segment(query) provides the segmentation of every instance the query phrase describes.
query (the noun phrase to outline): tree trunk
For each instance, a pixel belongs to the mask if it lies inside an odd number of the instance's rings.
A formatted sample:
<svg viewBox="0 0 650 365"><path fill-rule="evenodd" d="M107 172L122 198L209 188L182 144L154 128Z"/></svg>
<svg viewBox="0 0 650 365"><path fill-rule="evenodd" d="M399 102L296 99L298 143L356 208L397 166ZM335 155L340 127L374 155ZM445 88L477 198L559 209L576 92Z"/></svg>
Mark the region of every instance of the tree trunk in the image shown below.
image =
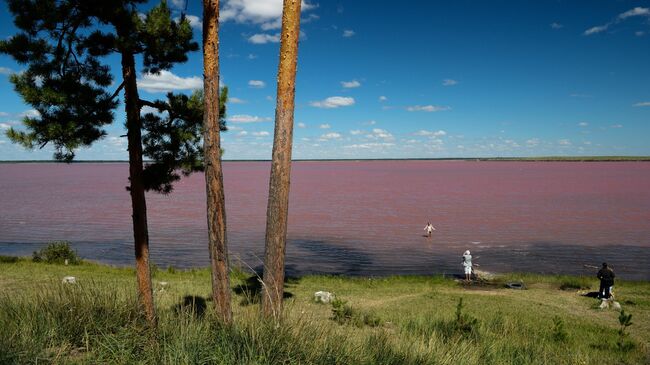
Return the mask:
<svg viewBox="0 0 650 365"><path fill-rule="evenodd" d="M149 258L149 243L146 208L145 191L143 177L142 143L141 132L142 125L140 115L139 98L136 81L135 61L132 53L123 52L121 61L124 84L127 135L128 137L130 194L132 203L132 215L136 264L136 271L140 303L151 326L156 327L156 316L153 297Z"/></svg>
<svg viewBox="0 0 650 365"><path fill-rule="evenodd" d="M215 309L222 321L227 324L232 323L231 300L231 291L230 287L227 242L225 204L221 158L219 111L219 59L218 48L219 44L218 31L219 0L203 0L203 35L204 81L204 156L207 202L207 210L209 249L211 267L212 295Z"/></svg>
<svg viewBox="0 0 650 365"><path fill-rule="evenodd" d="M263 279L264 283L262 295L262 313L267 317L271 316L277 319L281 315L282 307L284 276L284 264L287 230L293 128L295 87L295 81L297 62L301 0L284 0L283 9L281 41L277 88L277 99L275 121L274 139L268 201L265 246L265 255Z"/></svg>

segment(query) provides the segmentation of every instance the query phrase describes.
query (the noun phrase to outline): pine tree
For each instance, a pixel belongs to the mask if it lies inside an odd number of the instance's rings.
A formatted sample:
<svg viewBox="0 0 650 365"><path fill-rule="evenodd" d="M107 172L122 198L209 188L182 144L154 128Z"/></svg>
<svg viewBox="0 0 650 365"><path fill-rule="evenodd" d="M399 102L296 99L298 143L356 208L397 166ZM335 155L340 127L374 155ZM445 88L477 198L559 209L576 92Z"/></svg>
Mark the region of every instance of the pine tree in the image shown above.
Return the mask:
<svg viewBox="0 0 650 365"><path fill-rule="evenodd" d="M152 291L149 257L149 245L145 191L150 190L169 194L180 175L203 169L202 145L204 100L202 92L186 95L167 94L167 100L148 101L140 99L136 79L136 54L142 57L142 72L155 73L172 68L174 64L187 61L187 52L198 50L198 44L192 40L192 30L184 15L174 21L165 0L144 14L139 12L137 6L146 0L105 0L92 2L83 0L7 0L20 32L7 40L0 41L0 52L10 55L18 62L27 66L25 71L10 78L16 90L40 115L23 119L24 130L11 129L6 133L11 140L28 148L54 146L54 159L68 162L73 160L76 149L91 145L106 135L103 128L113 122L120 92L124 90L129 161L129 191L131 196L137 280L140 303L149 322L155 327L156 321ZM114 83L110 67L101 61L114 54L121 58L121 80L114 91L108 89ZM221 94L220 128L225 131L225 101L228 92L225 88ZM155 108L160 112L141 115L141 108L146 105ZM153 160L144 167L143 156Z"/></svg>
<svg viewBox="0 0 650 365"><path fill-rule="evenodd" d="M218 109L219 67L219 0L203 0L203 39L205 111L204 116L204 147L207 206L209 249L211 266L213 303L217 312L224 323L231 323L232 317L226 227L225 199L224 195L220 140L220 116L226 111Z"/></svg>
<svg viewBox="0 0 650 365"><path fill-rule="evenodd" d="M281 41L277 85L277 98L271 172L269 187L265 244L265 255L263 279L264 283L262 297L262 313L266 316L271 316L278 318L281 314L284 285L285 255L287 227L292 146L295 91L295 80L297 64L301 0L284 0L283 7Z"/></svg>

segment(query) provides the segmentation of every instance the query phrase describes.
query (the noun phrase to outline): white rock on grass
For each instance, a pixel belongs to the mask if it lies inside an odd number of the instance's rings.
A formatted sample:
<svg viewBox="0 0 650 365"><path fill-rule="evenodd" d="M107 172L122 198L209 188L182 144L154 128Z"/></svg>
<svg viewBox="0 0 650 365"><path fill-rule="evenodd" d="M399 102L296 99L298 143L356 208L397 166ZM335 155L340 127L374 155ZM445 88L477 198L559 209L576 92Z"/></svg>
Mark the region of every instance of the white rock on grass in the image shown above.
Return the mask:
<svg viewBox="0 0 650 365"><path fill-rule="evenodd" d="M72 276L66 276L62 279L62 283L67 284L76 284L76 277Z"/></svg>
<svg viewBox="0 0 650 365"><path fill-rule="evenodd" d="M319 291L314 293L314 299L316 302L325 303L329 303L334 300L335 296L332 293L324 291Z"/></svg>

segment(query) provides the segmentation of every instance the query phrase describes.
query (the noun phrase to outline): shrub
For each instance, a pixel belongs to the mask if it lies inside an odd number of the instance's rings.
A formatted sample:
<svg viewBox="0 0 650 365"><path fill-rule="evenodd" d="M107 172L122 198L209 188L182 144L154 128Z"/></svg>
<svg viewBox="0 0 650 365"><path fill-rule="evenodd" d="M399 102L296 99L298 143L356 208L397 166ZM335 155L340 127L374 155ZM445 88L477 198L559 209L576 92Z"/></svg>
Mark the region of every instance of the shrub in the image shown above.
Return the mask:
<svg viewBox="0 0 650 365"><path fill-rule="evenodd" d="M64 264L67 259L68 264L75 265L79 264L81 261L76 252L70 247L70 243L66 241L56 241L50 243L44 248L37 252L35 251L32 258L32 262L45 262L51 264Z"/></svg>
<svg viewBox="0 0 650 365"><path fill-rule="evenodd" d="M479 323L478 319L468 314L462 312L464 305L461 297L456 307L455 318L450 321L441 321L436 324L436 330L441 334L444 339L448 340L458 336L463 338L477 340L479 335L478 331Z"/></svg>
<svg viewBox="0 0 650 365"><path fill-rule="evenodd" d="M0 263L14 263L19 261L19 258L14 256L8 256L0 255Z"/></svg>
<svg viewBox="0 0 650 365"><path fill-rule="evenodd" d="M343 300L336 298L331 302L332 308L332 319L340 324L353 324L359 327L367 326L376 327L381 324L381 320L375 313L358 311L354 309Z"/></svg>
<svg viewBox="0 0 650 365"><path fill-rule="evenodd" d="M339 298L335 298L331 303L332 307L332 319L340 324L348 323L352 318L354 313L352 307L347 304L347 302Z"/></svg>
<svg viewBox="0 0 650 365"><path fill-rule="evenodd" d="M632 314L626 314L624 310L621 310L618 318L620 327L618 331L619 336L616 344L618 349L625 352L630 350L634 348L634 343L628 339L629 335L626 328L630 326L634 323L631 322Z"/></svg>

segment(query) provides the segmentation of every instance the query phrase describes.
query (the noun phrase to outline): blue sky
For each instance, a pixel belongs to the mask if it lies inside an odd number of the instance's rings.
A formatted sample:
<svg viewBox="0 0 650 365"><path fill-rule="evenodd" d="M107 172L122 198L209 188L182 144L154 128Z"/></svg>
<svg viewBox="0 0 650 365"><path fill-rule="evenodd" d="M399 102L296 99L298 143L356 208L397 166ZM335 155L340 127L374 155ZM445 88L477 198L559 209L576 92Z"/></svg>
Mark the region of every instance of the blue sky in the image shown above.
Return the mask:
<svg viewBox="0 0 650 365"><path fill-rule="evenodd" d="M650 155L650 1L411 1L308 1L304 6L296 92L294 158L415 158L565 155ZM230 86L229 131L222 136L227 159L268 159L271 155L281 0L222 0L220 40L222 82ZM202 55L195 51L188 62L160 75L139 75L140 96L151 100L163 97L168 90L187 92L202 85ZM21 71L21 66L3 54L0 58L0 132L20 124L20 117L31 112L8 82L8 74ZM78 159L126 159L122 104L113 125L107 128L108 136L90 148L78 151ZM0 139L0 160L51 159L51 148L30 152L9 142L2 132ZM177 14L184 9L195 26L195 40L201 41L201 1L169 1ZM0 37L6 38L17 32L7 11L3 8L0 12ZM110 59L115 75L119 74L117 58Z"/></svg>

